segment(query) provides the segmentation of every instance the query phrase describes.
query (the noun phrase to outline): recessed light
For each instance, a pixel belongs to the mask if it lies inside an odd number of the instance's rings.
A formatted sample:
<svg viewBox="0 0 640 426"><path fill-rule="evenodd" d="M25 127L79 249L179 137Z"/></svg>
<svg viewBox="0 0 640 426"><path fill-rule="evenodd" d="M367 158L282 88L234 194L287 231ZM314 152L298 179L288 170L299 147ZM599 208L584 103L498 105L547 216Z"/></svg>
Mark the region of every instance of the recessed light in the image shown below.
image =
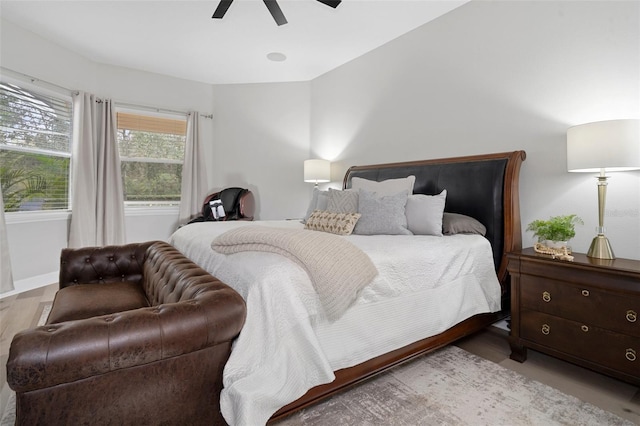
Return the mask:
<svg viewBox="0 0 640 426"><path fill-rule="evenodd" d="M285 61L287 58L285 54L278 52L272 52L267 54L267 57L270 61L279 62Z"/></svg>

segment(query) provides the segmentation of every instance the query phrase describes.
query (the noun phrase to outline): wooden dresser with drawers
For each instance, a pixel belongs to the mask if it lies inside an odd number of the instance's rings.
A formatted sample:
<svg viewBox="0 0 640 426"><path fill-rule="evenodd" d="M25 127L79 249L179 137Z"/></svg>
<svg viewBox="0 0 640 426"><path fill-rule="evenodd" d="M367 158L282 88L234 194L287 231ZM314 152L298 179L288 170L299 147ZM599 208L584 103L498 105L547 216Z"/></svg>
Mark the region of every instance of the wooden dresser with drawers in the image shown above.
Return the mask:
<svg viewBox="0 0 640 426"><path fill-rule="evenodd" d="M535 252L531 247L521 251L509 253L508 271L511 277L511 330L510 334L511 358L522 363L527 359L527 347L640 386L640 261L627 259L602 260L590 258L583 254L574 253L574 261L559 260Z"/></svg>

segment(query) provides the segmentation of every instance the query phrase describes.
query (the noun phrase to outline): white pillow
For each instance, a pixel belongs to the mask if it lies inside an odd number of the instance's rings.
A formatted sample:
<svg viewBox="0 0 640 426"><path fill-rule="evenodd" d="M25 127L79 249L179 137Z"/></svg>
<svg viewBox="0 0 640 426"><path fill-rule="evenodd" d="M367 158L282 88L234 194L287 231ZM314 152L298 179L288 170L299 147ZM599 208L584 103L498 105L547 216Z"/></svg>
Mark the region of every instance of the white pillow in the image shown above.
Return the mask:
<svg viewBox="0 0 640 426"><path fill-rule="evenodd" d="M326 210L328 202L328 191L322 191L315 187L314 187L312 199L309 205L306 213L301 223L306 223L306 222L314 211L315 210Z"/></svg>
<svg viewBox="0 0 640 426"><path fill-rule="evenodd" d="M382 196L376 193L360 189L358 192L358 211L361 215L355 226L353 233L363 235L411 235L411 233L407 228L407 221L405 211L405 206L407 202L408 193L407 189L401 192L393 195Z"/></svg>
<svg viewBox="0 0 640 426"><path fill-rule="evenodd" d="M408 194L412 194L414 189L415 177L413 174L405 178L389 179L380 182L357 177L353 177L351 180L352 189L356 190L363 189L371 192L375 192L379 195L394 195L404 190L408 190Z"/></svg>
<svg viewBox="0 0 640 426"><path fill-rule="evenodd" d="M422 194L414 194L409 196L407 201L406 208L407 227L413 234L420 235L428 235L443 236L443 216L446 200L447 192L445 188L440 194L431 196Z"/></svg>

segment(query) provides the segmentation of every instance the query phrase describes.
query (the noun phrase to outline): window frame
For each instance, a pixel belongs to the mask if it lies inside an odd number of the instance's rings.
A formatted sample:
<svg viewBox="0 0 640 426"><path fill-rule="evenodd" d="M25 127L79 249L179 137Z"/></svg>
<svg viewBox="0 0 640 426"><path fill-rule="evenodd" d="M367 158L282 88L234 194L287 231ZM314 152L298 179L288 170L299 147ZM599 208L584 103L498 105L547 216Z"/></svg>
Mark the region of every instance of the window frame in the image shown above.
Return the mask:
<svg viewBox="0 0 640 426"><path fill-rule="evenodd" d="M135 216L148 214L153 212L161 214L165 212L178 212L181 199L170 201L155 200L141 201L124 201L124 206L126 214ZM143 115L174 120L184 120L186 126L188 117L186 113L174 112L163 112L157 109L143 107L119 105L115 103L115 114L122 113L138 115ZM127 161L132 162L143 162L159 164L178 164L184 166L184 150L182 160L161 159L151 159L142 157L123 157L118 150L121 164ZM186 143L186 130L185 132L185 145ZM124 187L124 176L123 178L123 189ZM117 127L117 117L116 119L116 129Z"/></svg>

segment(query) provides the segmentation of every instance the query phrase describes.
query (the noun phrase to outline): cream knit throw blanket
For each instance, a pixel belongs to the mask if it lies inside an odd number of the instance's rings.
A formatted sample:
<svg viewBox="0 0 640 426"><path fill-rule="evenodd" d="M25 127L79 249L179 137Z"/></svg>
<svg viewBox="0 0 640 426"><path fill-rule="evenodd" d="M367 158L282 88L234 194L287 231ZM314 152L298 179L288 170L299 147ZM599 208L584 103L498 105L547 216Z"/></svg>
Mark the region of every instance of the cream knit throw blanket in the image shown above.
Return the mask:
<svg viewBox="0 0 640 426"><path fill-rule="evenodd" d="M226 232L215 238L211 245L212 249L220 253L229 254L245 251L262 251L280 254L296 262L306 270L329 320L334 320L340 317L344 312L356 299L361 289L370 283L377 274L377 269L366 254L347 240L336 235L317 231L296 229L283 229L253 225L237 228Z"/></svg>

